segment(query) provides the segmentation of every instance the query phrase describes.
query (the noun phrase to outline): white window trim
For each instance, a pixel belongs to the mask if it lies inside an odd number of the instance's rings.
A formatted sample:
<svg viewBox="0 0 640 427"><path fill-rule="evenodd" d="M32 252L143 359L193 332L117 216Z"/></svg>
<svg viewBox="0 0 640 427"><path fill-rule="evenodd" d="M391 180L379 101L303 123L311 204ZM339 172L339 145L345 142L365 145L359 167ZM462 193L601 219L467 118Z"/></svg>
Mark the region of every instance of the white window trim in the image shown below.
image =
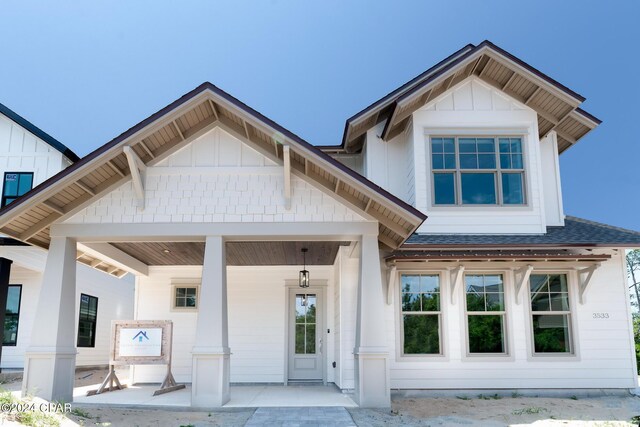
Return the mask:
<svg viewBox="0 0 640 427"><path fill-rule="evenodd" d="M197 312L199 309L199 305L201 282L199 279L173 279L171 283L171 289L170 312ZM176 307L176 293L178 288L196 288L196 307Z"/></svg>
<svg viewBox="0 0 640 427"><path fill-rule="evenodd" d="M488 132L482 130L460 129L447 129L445 133L441 128L436 130L440 132L432 132L437 129L429 129L429 133L425 131L426 171L430 194L427 201L429 209L448 211L457 211L461 209L480 209L486 211L494 210L499 211L509 210L522 211L533 210L531 195L530 171L531 167L528 154L528 133L523 130L508 129L500 130L492 129ZM463 170L467 172L490 173L495 175L496 196L498 203L494 204L461 204L461 169L457 167L454 173L456 177L455 183L455 190L456 204L435 204L435 186L434 173L446 173L446 169L436 171L433 167L431 144L433 138L456 138L464 138L481 137L504 138L520 138L522 142L523 170L513 170L522 173L524 204L516 205L500 203L502 198L502 183L499 177L499 148L497 148L496 157L497 164L495 169ZM455 152L456 166L459 166L458 149L456 144Z"/></svg>
<svg viewBox="0 0 640 427"><path fill-rule="evenodd" d="M459 292L462 299L460 304L461 338L462 362L496 362L515 361L515 357L513 347L513 340L510 335L512 330L512 325L511 318L513 310L512 301L512 291L514 284L513 272L510 270L492 269L482 270L465 270L461 288ZM468 328L467 321L466 296L466 283L465 279L467 275L496 275L498 274L502 275L503 279L504 301L505 305L504 318L504 329L505 353L481 353L473 354L469 352Z"/></svg>
<svg viewBox="0 0 640 427"><path fill-rule="evenodd" d="M439 361L449 361L448 340L446 328L448 324L447 319L450 296L450 278L447 270L439 269L423 269L417 270L403 269L396 272L396 279L397 289L393 294L397 300L395 313L396 317L396 362L422 362L436 359ZM403 274L406 275L439 275L440 291L439 333L440 339L440 354L404 354L404 326L402 314L402 293L401 278Z"/></svg>
<svg viewBox="0 0 640 427"><path fill-rule="evenodd" d="M525 324L527 325L526 330L527 360L538 362L559 362L566 361L573 362L581 360L580 354L577 323L578 292L577 283L578 283L577 272L573 270L553 269L533 269L530 275L541 274L564 274L567 278L567 284L569 296L569 305L570 309L569 320L569 329L571 344L571 353L535 353L533 338L533 312L531 308L531 299L529 281L527 281L525 290L527 294L523 301L527 304L524 312L527 317Z"/></svg>

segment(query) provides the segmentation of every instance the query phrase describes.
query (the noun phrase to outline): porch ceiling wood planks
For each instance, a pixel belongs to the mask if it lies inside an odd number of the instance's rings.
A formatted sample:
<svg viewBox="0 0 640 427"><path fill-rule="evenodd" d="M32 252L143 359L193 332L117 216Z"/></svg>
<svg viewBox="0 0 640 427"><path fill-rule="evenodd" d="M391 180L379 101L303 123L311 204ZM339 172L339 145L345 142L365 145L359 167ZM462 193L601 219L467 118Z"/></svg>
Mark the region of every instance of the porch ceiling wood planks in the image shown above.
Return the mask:
<svg viewBox="0 0 640 427"><path fill-rule="evenodd" d="M422 213L337 161L317 148L210 83L206 82L38 186L0 211L0 232L36 246L48 248L50 240L49 227L54 223L63 222L95 200L131 180L131 169L123 148L130 147L143 165L153 166L215 127L220 127L282 166L285 157L283 146L289 146L291 172L317 185L369 219L375 218L379 222L380 242L393 249L400 246L427 217Z"/></svg>
<svg viewBox="0 0 640 427"><path fill-rule="evenodd" d="M349 242L298 242L285 241L281 242L226 242L227 258L227 265L234 266L303 265L302 248L308 248L306 260L306 265L333 265L340 245L349 245ZM134 243L111 243L118 249L148 265L202 265L204 256L204 242L136 242Z"/></svg>
<svg viewBox="0 0 640 427"><path fill-rule="evenodd" d="M387 141L402 133L410 122L410 117L415 111L444 93L450 88L473 75L536 111L538 115L539 125L539 136L543 137L553 130L557 132L559 153L563 152L600 124L600 120L578 107L586 99L488 41L484 41L478 46L469 45L462 49L424 73L347 120L341 149L347 152L358 152L362 146L365 132L375 124L386 121L381 137Z"/></svg>

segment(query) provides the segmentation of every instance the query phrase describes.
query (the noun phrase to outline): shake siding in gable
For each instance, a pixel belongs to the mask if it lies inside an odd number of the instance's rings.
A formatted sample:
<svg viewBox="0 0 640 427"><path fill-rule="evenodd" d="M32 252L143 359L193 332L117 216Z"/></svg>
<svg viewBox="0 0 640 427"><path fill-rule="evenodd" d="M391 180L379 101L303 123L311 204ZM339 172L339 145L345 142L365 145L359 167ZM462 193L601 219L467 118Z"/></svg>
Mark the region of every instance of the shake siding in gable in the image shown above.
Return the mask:
<svg viewBox="0 0 640 427"><path fill-rule="evenodd" d="M118 189L103 197L66 221L67 223L212 222L270 222L303 221L307 222L358 221L364 220L361 216L332 197L297 176L292 176L292 188L291 209L286 209L284 195L284 179L283 168L274 164L222 130L216 129L206 134L192 144L174 154L157 166L148 168L145 186L145 206L143 210L136 206L136 199L131 182L125 183Z"/></svg>

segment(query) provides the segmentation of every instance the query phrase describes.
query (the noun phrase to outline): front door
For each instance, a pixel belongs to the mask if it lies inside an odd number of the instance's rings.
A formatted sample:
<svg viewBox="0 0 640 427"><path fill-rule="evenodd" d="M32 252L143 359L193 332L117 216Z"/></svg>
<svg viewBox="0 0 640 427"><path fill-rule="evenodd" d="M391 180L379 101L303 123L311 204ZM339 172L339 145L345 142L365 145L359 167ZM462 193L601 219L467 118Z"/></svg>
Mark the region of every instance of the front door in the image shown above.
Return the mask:
<svg viewBox="0 0 640 427"><path fill-rule="evenodd" d="M317 381L323 381L323 318L322 295L321 290L291 288L289 296L289 322L288 361L288 380Z"/></svg>

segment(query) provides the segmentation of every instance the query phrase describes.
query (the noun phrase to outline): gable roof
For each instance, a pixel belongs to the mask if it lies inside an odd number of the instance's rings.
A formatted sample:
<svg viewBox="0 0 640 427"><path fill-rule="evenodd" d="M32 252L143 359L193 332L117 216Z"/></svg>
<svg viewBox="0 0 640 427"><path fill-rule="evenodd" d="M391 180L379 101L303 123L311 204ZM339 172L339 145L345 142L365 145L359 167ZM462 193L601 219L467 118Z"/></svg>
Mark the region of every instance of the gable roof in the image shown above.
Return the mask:
<svg viewBox="0 0 640 427"><path fill-rule="evenodd" d="M72 162L76 162L80 159L75 153L59 141L33 124L4 105L0 103L0 113L28 131L61 153Z"/></svg>
<svg viewBox="0 0 640 427"><path fill-rule="evenodd" d="M481 235L459 234L413 234L400 249L431 248L491 247L621 247L640 247L640 232L612 226L571 216L567 216L565 220L565 226L555 226L547 227L547 234L511 235L495 235L485 234Z"/></svg>
<svg viewBox="0 0 640 427"><path fill-rule="evenodd" d="M378 123L385 121L385 126L381 137L388 141L402 132L409 123L412 113L456 84L473 75L477 76L487 83L533 109L538 113L539 135L543 137L554 129L558 135L559 153L565 151L601 123L599 119L579 108L585 98L506 51L486 40L476 46L469 44L351 117L346 122L341 146L324 146L325 150L343 149L347 152L357 152L362 148L365 133Z"/></svg>
<svg viewBox="0 0 640 427"><path fill-rule="evenodd" d="M49 227L54 223L68 218L98 198L128 181L131 175L124 149L129 146L145 164L152 166L213 128L220 127L277 163L284 162L284 144L290 147L291 171L320 186L357 211L376 219L380 223L379 240L391 248L396 248L409 237L426 218L424 214L347 167L294 134L210 83L206 82L196 88L107 143L68 168L52 177L12 203L0 209L0 232L26 242L47 248L50 242Z"/></svg>

